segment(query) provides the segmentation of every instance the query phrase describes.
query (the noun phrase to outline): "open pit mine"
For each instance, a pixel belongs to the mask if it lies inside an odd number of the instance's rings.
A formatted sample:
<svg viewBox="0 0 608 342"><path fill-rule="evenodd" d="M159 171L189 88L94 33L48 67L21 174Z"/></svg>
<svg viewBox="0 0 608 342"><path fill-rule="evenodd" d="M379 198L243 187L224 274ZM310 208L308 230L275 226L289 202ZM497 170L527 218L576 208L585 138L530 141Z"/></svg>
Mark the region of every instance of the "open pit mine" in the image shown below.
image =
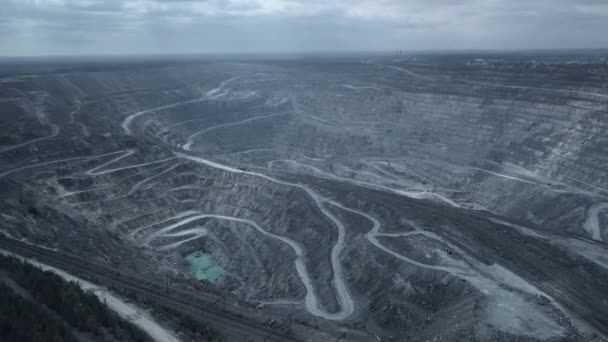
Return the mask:
<svg viewBox="0 0 608 342"><path fill-rule="evenodd" d="M0 62L0 248L45 263L122 296L132 292L135 304L155 303L176 310L222 333L228 341L605 341L608 336L608 72L605 56L558 53L534 54L516 53L487 55L347 56L287 58L213 58L10 61Z"/></svg>

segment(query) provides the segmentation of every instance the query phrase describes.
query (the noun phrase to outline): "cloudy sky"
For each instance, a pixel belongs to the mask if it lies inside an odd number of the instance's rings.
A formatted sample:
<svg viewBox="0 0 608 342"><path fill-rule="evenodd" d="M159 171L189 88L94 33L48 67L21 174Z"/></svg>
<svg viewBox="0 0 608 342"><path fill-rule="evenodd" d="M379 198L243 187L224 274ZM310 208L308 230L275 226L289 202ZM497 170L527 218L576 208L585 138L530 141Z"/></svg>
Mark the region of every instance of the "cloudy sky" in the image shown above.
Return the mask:
<svg viewBox="0 0 608 342"><path fill-rule="evenodd" d="M169 53L206 53L336 51L421 50L583 48L608 48L608 0L0 0L0 56Z"/></svg>

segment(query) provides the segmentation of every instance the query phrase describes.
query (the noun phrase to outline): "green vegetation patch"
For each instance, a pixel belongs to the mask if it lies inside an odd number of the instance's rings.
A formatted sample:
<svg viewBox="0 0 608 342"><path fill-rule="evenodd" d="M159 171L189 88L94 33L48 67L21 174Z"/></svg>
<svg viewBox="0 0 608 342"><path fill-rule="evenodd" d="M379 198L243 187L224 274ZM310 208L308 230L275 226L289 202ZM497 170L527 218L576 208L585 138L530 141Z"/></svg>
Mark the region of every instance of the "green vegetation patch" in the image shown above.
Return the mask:
<svg viewBox="0 0 608 342"><path fill-rule="evenodd" d="M0 270L4 275L9 277L30 295L31 299L21 297L5 286L0 286L0 341L78 341L74 334L86 336L86 340L97 342L115 341L128 342L146 342L151 340L149 336L129 322L125 321L112 311L92 293L82 291L76 283L65 281L60 277L50 272L46 272L12 257L0 256Z"/></svg>

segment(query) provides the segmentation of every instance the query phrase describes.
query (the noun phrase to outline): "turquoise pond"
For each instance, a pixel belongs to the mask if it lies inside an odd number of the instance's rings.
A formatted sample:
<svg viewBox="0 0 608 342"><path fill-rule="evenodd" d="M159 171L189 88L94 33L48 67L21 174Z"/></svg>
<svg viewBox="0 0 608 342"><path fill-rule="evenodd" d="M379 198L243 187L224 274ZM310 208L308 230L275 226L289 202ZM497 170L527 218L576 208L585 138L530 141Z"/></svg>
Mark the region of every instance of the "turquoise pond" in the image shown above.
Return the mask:
<svg viewBox="0 0 608 342"><path fill-rule="evenodd" d="M224 269L216 263L214 259L208 254L201 252L195 252L186 256L185 258L189 265L190 270L198 280L207 280L212 282L216 282L224 273Z"/></svg>

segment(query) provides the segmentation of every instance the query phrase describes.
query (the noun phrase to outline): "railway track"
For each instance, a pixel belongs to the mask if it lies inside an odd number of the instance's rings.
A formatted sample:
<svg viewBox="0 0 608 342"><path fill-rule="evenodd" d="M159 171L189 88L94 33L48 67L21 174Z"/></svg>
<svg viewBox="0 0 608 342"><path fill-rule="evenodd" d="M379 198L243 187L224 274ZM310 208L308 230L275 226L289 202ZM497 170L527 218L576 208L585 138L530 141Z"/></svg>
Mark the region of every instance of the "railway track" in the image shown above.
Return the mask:
<svg viewBox="0 0 608 342"><path fill-rule="evenodd" d="M211 304L185 291L172 291L167 293L163 287L157 283L134 275L120 274L114 269L96 262L87 261L78 256L67 253L53 251L4 237L0 237L0 248L24 257L35 259L40 262L63 270L74 275L95 283L97 285L118 287L148 299L159 305L188 316L197 321L219 331L223 334L239 341L283 341L304 342L304 340L265 326L260 323L242 317L235 313L226 312L216 308Z"/></svg>

